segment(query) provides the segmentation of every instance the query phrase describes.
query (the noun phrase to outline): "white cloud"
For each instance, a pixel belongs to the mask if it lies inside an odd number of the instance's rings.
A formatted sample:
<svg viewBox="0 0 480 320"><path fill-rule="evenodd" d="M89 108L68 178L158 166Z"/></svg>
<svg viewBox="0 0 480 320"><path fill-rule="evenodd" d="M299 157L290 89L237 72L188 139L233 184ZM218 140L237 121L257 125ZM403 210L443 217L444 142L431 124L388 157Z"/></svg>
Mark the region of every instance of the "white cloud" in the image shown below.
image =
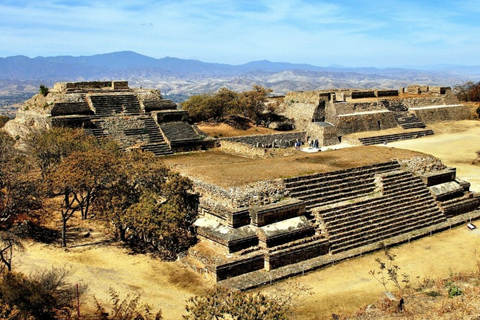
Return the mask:
<svg viewBox="0 0 480 320"><path fill-rule="evenodd" d="M223 0L201 0L125 1L74 1L70 0L24 1L7 1L0 2L1 22L0 56L23 54L30 56L67 54L80 55L130 50L155 57L172 56L183 58L193 58L212 62L243 63L253 60L268 59L274 61L304 62L322 65L336 63L345 65L362 63L392 65L401 60L408 60L416 56L429 54L439 60L447 59L453 55L461 56L466 61L472 61L480 46L476 36L480 30L472 12L480 13L480 4L472 1L426 3L410 1L394 1L386 3L371 0L342 2L331 1L279 0L275 2L264 0L227 1Z"/></svg>

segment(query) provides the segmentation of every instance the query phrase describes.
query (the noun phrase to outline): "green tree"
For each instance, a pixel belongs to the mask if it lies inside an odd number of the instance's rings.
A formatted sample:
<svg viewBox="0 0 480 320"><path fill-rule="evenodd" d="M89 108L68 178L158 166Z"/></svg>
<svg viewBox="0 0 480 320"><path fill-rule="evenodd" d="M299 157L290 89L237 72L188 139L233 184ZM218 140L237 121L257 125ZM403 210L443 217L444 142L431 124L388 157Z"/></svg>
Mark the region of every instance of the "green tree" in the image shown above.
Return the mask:
<svg viewBox="0 0 480 320"><path fill-rule="evenodd" d="M45 182L52 191L54 195L61 195L63 199L60 210L62 223L62 246L67 246L66 240L67 223L76 212L82 212L83 219L87 217L90 209L90 205L100 191L101 190L109 187L115 177L114 172L116 158L113 154L106 150L98 149L93 149L86 151L78 151L72 153L64 159L57 165L55 170L50 172L46 178Z"/></svg>
<svg viewBox="0 0 480 320"><path fill-rule="evenodd" d="M116 178L109 187L101 191L95 201L95 209L101 218L114 227L116 236L123 241L127 241L127 229L129 242L137 246L153 250L161 254L165 259L174 259L178 253L187 249L197 239L193 223L197 216L198 195L193 192L193 187L190 180L170 171L159 158L154 157L151 153L133 152L125 155L114 170Z"/></svg>
<svg viewBox="0 0 480 320"><path fill-rule="evenodd" d="M13 138L9 136L6 132L0 131L0 217L6 220L11 216L25 213L25 215L41 207L41 197L39 189L39 177L31 170L32 166L27 155L21 152L15 148L15 142Z"/></svg>
<svg viewBox="0 0 480 320"><path fill-rule="evenodd" d="M244 115L253 120L257 126L260 124L263 119L263 116L266 111L266 104L267 96L272 90L264 88L258 85L254 85L252 90L243 92L240 96L240 104L242 107Z"/></svg>
<svg viewBox="0 0 480 320"><path fill-rule="evenodd" d="M470 81L454 87L454 90L457 96L460 101L475 102L479 102L480 100L480 82L475 83L475 82Z"/></svg>
<svg viewBox="0 0 480 320"><path fill-rule="evenodd" d="M42 96L47 96L49 92L49 88L46 86L42 84L39 87L39 94L44 95Z"/></svg>
<svg viewBox="0 0 480 320"><path fill-rule="evenodd" d="M84 131L79 129L61 128L55 128L43 130L32 133L27 139L28 151L34 159L41 171L43 178L57 165L70 154L75 151L86 151L99 144L93 136L88 136Z"/></svg>
<svg viewBox="0 0 480 320"><path fill-rule="evenodd" d="M202 94L198 95L195 95L186 100L181 103L182 109L188 112L190 118L195 122L199 122L209 120L211 117L211 113L209 103L210 103L211 95L209 94Z"/></svg>
<svg viewBox="0 0 480 320"><path fill-rule="evenodd" d="M192 96L187 100L182 103L182 108L188 112L190 116L195 122L202 121L212 121L219 122L224 120L226 116L244 116L249 118L259 125L264 119L264 115L274 111L272 104L270 107L266 104L267 96L272 90L263 88L262 86L254 85L251 90L240 93L235 92L226 88L222 88L217 92L213 94L204 94Z"/></svg>

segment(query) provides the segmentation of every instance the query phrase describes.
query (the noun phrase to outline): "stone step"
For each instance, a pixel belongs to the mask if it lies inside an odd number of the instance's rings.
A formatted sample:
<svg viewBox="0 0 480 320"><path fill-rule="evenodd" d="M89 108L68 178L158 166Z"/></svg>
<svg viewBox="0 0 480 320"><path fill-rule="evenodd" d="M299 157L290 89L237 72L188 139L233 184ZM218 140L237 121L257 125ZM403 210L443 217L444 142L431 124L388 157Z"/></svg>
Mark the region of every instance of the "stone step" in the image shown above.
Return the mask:
<svg viewBox="0 0 480 320"><path fill-rule="evenodd" d="M327 173L322 173L286 179L284 181L285 185L288 190L292 190L296 187L311 184L318 182L325 181L339 180L346 177L350 177L354 175L369 174L367 173L373 174L391 171L401 168L400 167L397 161L371 166L343 170Z"/></svg>
<svg viewBox="0 0 480 320"><path fill-rule="evenodd" d="M364 145L371 145L387 143L403 140L407 140L430 135L432 135L435 133L431 130L422 130L424 131L419 131L404 133L395 134L379 136L369 137L363 138L359 138L359 141Z"/></svg>
<svg viewBox="0 0 480 320"><path fill-rule="evenodd" d="M348 242L344 242L332 244L330 252L333 254L344 251L370 244L380 241L402 234L424 227L443 222L445 221L445 217L441 214L440 216L426 217L427 219L423 220L423 223L419 223L418 221L413 221L410 223L404 223L403 221L390 229L388 233L383 233L377 234L373 233L369 233L366 237L350 239Z"/></svg>
<svg viewBox="0 0 480 320"><path fill-rule="evenodd" d="M421 202L413 202L415 203L406 204L402 206L399 206L385 210L367 211L360 216L356 217L352 217L352 219L342 219L342 221L334 220L335 224L326 224L328 230L333 239L340 238L353 232L352 229L356 232L368 229L377 223L388 223L401 216L408 217L412 214L418 214L418 209L423 207L423 210L432 210L438 213L440 212L438 207L433 203L428 203L424 204Z"/></svg>

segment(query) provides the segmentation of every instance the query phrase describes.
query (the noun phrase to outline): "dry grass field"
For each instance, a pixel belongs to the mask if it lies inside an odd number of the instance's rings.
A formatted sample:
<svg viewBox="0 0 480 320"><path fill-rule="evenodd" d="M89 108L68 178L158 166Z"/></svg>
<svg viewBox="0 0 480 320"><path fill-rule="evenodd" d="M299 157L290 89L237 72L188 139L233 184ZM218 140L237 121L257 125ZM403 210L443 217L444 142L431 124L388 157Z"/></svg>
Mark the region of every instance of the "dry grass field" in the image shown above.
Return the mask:
<svg viewBox="0 0 480 320"><path fill-rule="evenodd" d="M92 229L91 236L80 240L65 250L54 244L26 243L26 251L14 253L14 270L28 273L53 267L63 267L71 270L70 280L75 283L85 283L89 285L89 292L83 299L83 304L91 303L93 295L102 300L108 300L108 289L112 287L123 294L136 293L142 295L142 301L162 309L165 319L180 319L184 311L185 300L192 295L202 293L211 283L184 268L180 262L162 262L145 255L135 255L114 243L108 242L102 232L86 222L77 223L86 230ZM320 153L315 155L300 153L287 159L267 159L263 168L260 160L245 159L213 152L205 152L198 155L186 155L168 158L166 162L182 172L203 177L222 184L226 183L224 176L228 174L242 183L246 183L267 177L284 177L319 170L328 170L333 167L344 168L391 157L399 157L418 154L417 152L432 154L443 160L446 165L457 167L457 175L470 181L474 190L480 191L480 163L472 164L480 136L480 123L475 121L464 121L455 123L445 123L429 126L436 132L434 136L390 144L385 146L362 148L358 147ZM373 253L289 280L311 287L311 294L298 301L298 309L293 319L331 319L331 313L350 313L362 306L378 300L384 288L367 273L377 267L375 257L382 257L382 253ZM420 281L424 278L446 277L452 273L473 270L480 259L477 255L480 242L480 230L471 231L462 226L392 249L397 256L396 262L404 272L411 276L412 281ZM260 289L265 292L290 284L282 282ZM248 171L250 177L243 178ZM257 170L251 172L252 165ZM211 175L204 172L216 172Z"/></svg>

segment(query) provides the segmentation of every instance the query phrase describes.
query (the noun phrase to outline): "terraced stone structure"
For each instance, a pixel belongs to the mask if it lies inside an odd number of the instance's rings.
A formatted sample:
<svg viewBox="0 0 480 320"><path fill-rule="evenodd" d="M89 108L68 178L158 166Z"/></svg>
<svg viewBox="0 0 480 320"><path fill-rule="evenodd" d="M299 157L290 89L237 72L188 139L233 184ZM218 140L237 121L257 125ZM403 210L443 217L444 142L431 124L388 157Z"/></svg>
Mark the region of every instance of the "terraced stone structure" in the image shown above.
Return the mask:
<svg viewBox="0 0 480 320"><path fill-rule="evenodd" d="M125 150L139 148L143 150L150 151L159 156L181 151L199 150L205 148L209 141L204 141L205 135L195 126L188 123L188 116L185 111L177 110L177 105L171 101L162 99L159 90L141 89L130 89L127 81L88 82L56 83L48 95L54 98L50 103L51 107L50 121L52 126L84 128L89 133L99 138L109 136L118 141Z"/></svg>
<svg viewBox="0 0 480 320"><path fill-rule="evenodd" d="M379 134L372 134L372 139L357 140L359 144L370 145L420 137L433 134L431 130L425 129L426 124L441 121L454 121L472 119L472 116L466 106L462 105L448 87L434 87L413 85L399 90L326 90L303 92L291 92L286 94L284 104L286 117L295 119L296 126L306 130L309 136L320 140L321 144L325 146L339 144L344 136L355 133L397 128L405 129L404 133L397 133L373 139Z"/></svg>
<svg viewBox="0 0 480 320"><path fill-rule="evenodd" d="M444 166L438 159L431 157L415 157L407 160L393 160L370 165L257 182L238 187L225 188L194 178L197 191L201 194L201 217L197 222L200 243L190 250L190 255L198 261L195 268L211 275L216 281L242 289L252 288L283 278L327 265L339 260L381 248L382 243L393 244L403 242L444 229L472 217L479 216L480 195L469 191L470 184L456 177L456 170Z"/></svg>

